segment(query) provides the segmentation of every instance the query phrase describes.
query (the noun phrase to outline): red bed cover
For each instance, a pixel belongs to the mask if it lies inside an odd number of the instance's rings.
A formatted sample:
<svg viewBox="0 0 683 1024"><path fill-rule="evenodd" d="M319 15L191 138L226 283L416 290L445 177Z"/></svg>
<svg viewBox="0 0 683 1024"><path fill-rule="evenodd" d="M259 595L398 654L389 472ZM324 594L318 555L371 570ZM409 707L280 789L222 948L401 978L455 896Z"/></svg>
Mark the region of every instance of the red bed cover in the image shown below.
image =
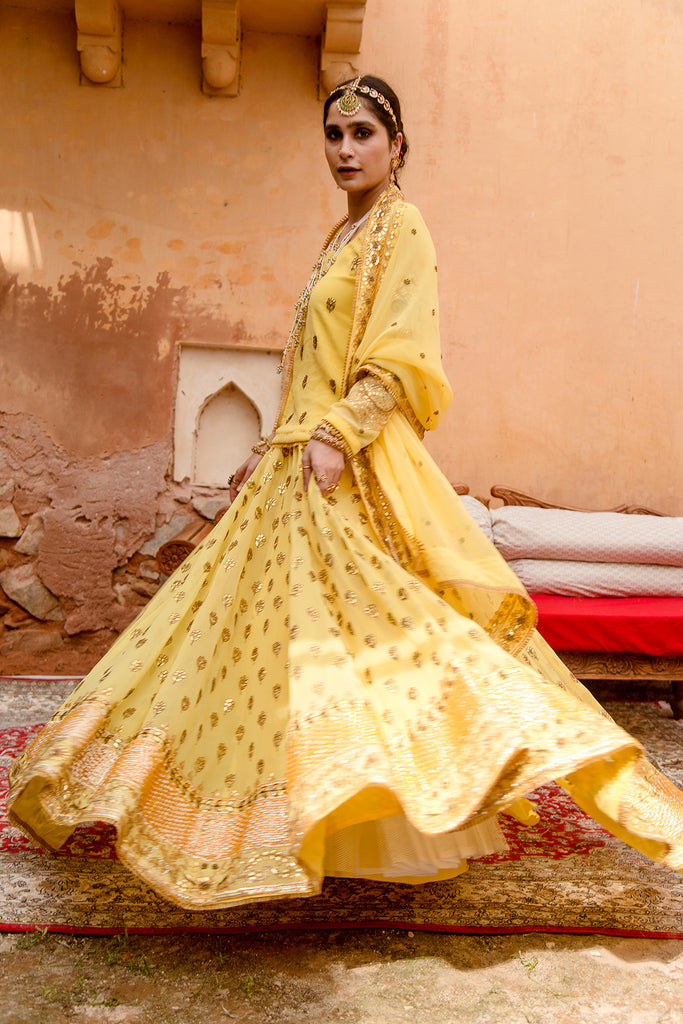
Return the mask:
<svg viewBox="0 0 683 1024"><path fill-rule="evenodd" d="M626 598L590 598L543 595L532 595L539 614L538 631L555 650L630 652L664 656L683 655L683 597L665 598L632 597Z"/></svg>

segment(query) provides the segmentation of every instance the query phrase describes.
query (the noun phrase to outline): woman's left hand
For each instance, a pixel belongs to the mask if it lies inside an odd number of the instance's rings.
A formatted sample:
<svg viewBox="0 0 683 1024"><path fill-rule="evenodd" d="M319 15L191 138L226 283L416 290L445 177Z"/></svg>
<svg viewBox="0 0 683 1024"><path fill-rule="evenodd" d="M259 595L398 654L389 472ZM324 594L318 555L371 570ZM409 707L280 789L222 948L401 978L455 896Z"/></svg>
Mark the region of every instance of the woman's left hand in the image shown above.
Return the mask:
<svg viewBox="0 0 683 1024"><path fill-rule="evenodd" d="M322 494L327 495L333 491L338 484L345 465L345 457L340 451L321 441L311 439L304 449L302 460L304 479L304 487L307 492L311 476L314 476Z"/></svg>
<svg viewBox="0 0 683 1024"><path fill-rule="evenodd" d="M253 453L246 459L229 479L230 505L234 502L242 488L255 470L263 456L258 453Z"/></svg>

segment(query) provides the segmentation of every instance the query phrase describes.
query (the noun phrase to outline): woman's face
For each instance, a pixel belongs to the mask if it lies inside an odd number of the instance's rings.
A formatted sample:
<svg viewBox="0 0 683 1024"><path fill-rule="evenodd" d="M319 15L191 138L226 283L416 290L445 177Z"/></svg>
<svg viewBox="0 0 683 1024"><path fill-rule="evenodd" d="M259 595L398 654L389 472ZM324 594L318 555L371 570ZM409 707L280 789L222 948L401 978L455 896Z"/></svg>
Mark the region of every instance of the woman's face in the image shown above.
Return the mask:
<svg viewBox="0 0 683 1024"><path fill-rule="evenodd" d="M361 99L361 105L356 114L349 116L341 114L334 103L330 107L325 125L325 153L333 178L340 188L358 199L380 193L389 185L392 159L400 154L402 139L400 132L392 142L387 130L367 102Z"/></svg>

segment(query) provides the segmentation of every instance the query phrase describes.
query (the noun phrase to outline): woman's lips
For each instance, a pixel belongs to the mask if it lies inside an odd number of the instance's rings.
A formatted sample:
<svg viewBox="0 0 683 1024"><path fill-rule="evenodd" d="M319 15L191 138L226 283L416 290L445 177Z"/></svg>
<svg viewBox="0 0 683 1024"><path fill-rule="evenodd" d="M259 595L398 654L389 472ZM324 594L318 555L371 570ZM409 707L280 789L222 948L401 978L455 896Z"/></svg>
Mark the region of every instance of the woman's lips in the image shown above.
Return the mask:
<svg viewBox="0 0 683 1024"><path fill-rule="evenodd" d="M345 176L350 176L356 173L358 173L359 169L351 167L342 167L338 169L338 173Z"/></svg>

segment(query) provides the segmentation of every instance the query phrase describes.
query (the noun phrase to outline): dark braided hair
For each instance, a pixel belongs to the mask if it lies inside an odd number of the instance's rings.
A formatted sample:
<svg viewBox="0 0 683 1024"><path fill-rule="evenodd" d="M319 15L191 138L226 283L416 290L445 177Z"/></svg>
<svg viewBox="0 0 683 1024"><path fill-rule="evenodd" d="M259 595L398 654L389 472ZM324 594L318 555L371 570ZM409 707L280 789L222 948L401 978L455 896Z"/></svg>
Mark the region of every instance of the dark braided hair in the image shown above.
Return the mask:
<svg viewBox="0 0 683 1024"><path fill-rule="evenodd" d="M398 165L398 169L404 166L405 160L409 147L402 120L400 102L395 92L383 79L369 75L363 75L358 82L359 86L363 85L375 90L387 99L396 117L397 128L395 127L391 114L379 103L367 94L359 93L359 99L364 100L370 104L374 113L387 130L390 140L394 141L399 131L402 135L402 142ZM326 123L330 107L343 93L342 86L350 86L356 80L352 78L340 84L327 98L324 105L323 122Z"/></svg>

